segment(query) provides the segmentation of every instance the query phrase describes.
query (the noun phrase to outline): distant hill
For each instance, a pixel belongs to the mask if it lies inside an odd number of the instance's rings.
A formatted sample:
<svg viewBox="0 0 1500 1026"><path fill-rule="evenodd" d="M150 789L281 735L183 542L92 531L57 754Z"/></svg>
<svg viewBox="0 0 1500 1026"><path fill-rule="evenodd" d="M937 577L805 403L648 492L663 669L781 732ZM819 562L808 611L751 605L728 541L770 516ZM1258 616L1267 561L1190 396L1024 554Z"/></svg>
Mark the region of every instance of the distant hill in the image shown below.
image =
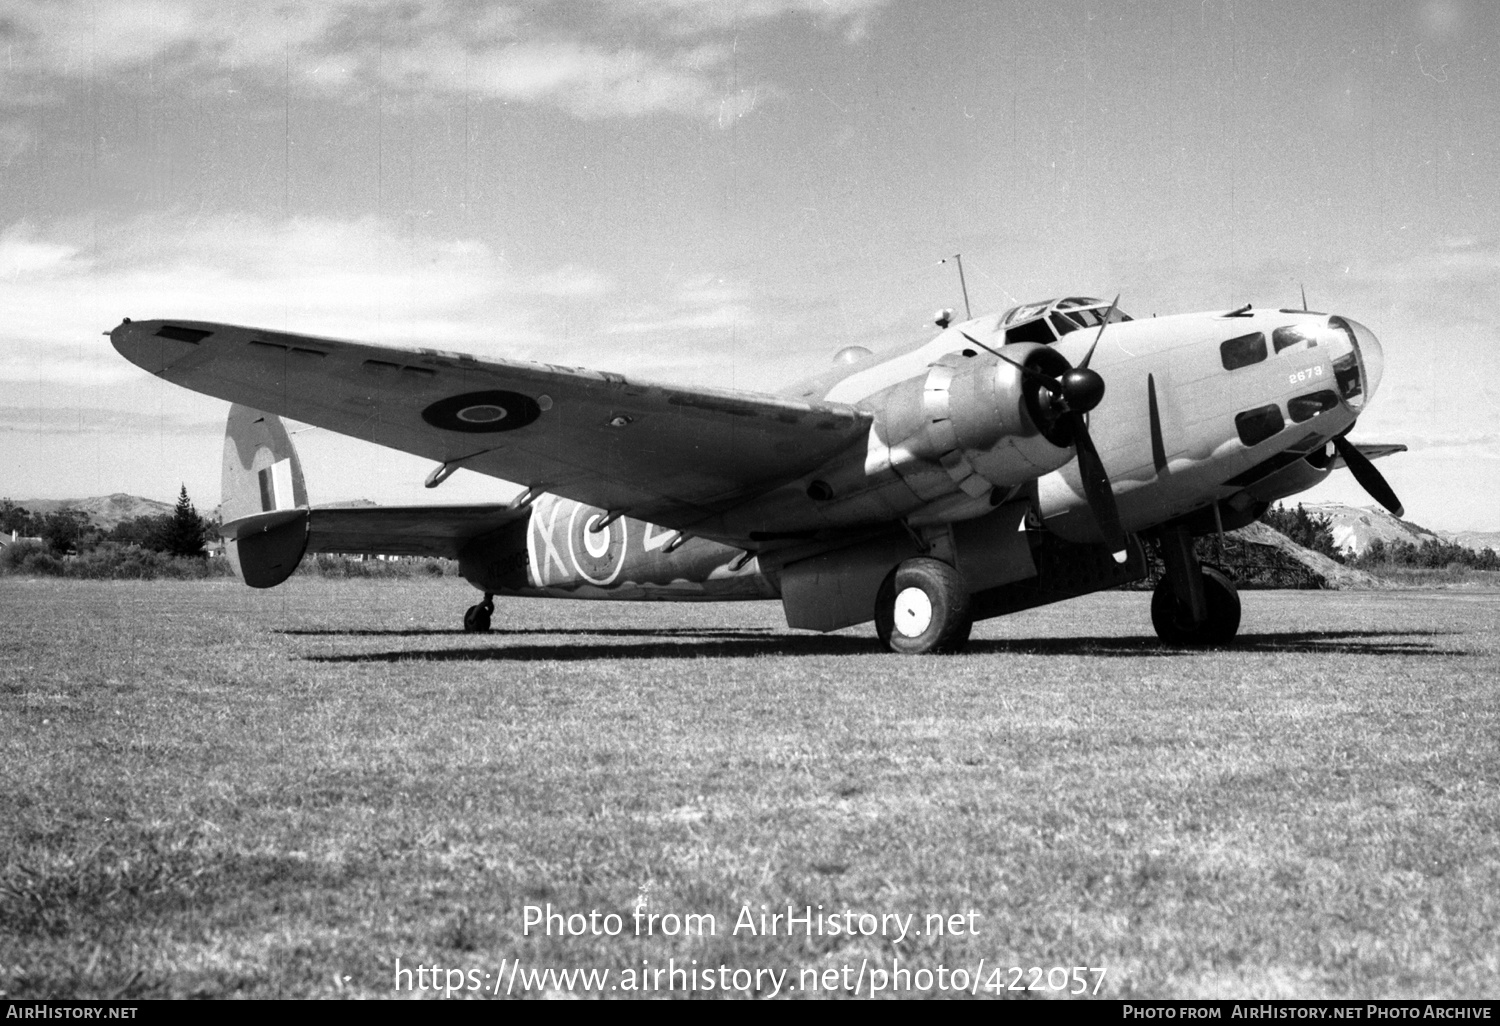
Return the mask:
<svg viewBox="0 0 1500 1026"><path fill-rule="evenodd" d="M98 528L108 531L123 521L143 516L150 516L171 513L175 507L175 503L166 503L123 493L116 493L108 496L77 499L12 499L16 504L35 514L43 514L66 508L82 510Z"/></svg>
<svg viewBox="0 0 1500 1026"><path fill-rule="evenodd" d="M1459 545L1478 551L1490 548L1500 554L1500 532L1458 532L1446 535L1449 540Z"/></svg>
<svg viewBox="0 0 1500 1026"><path fill-rule="evenodd" d="M1500 548L1500 533L1466 532L1445 532L1432 530L1396 517L1378 507L1355 507L1335 502L1302 503L1308 512L1329 519L1335 544L1343 552L1356 555L1361 554L1378 538L1388 545L1405 542L1418 547L1427 541L1448 541L1473 549Z"/></svg>

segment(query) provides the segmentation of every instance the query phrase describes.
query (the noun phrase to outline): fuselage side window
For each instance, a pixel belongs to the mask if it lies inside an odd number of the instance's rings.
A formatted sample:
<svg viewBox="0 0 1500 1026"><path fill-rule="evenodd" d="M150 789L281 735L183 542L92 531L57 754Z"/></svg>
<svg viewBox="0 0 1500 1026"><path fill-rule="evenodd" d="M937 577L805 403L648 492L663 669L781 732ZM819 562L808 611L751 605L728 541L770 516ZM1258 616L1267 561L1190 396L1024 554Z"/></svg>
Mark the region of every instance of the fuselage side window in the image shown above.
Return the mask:
<svg viewBox="0 0 1500 1026"><path fill-rule="evenodd" d="M1261 407L1243 412L1235 416L1236 429L1242 442L1249 448L1274 436L1284 428L1284 420L1279 407L1274 404Z"/></svg>
<svg viewBox="0 0 1500 1026"><path fill-rule="evenodd" d="M1326 389L1293 398L1288 401L1288 413L1293 421L1299 423L1306 421L1323 412L1333 409L1339 405L1339 397L1332 391Z"/></svg>
<svg viewBox="0 0 1500 1026"><path fill-rule="evenodd" d="M1267 358L1267 349L1265 335L1259 331L1227 340L1220 345L1222 364L1226 370L1233 370L1263 361Z"/></svg>

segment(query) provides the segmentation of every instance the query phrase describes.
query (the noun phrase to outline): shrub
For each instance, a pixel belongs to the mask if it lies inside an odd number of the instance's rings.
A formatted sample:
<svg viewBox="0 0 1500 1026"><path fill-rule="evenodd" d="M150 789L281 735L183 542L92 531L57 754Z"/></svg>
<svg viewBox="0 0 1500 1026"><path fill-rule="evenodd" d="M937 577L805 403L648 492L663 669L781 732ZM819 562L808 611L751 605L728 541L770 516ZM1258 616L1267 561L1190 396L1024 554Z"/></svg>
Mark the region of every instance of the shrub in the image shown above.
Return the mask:
<svg viewBox="0 0 1500 1026"><path fill-rule="evenodd" d="M18 568L19 572L26 574L49 576L60 576L63 571L63 562L42 546L37 546L24 554L21 558Z"/></svg>
<svg viewBox="0 0 1500 1026"><path fill-rule="evenodd" d="M73 579L104 580L200 579L230 575L232 571L225 560L170 556L135 545L123 545L113 542L105 542L77 556L61 559L51 554L44 545L33 543L18 543L5 550L0 569L5 572L41 576L60 576Z"/></svg>
<svg viewBox="0 0 1500 1026"><path fill-rule="evenodd" d="M457 563L452 560L433 558L364 559L336 554L320 553L309 559L305 559L297 571L331 578L390 579L403 579L420 575L441 576L457 574Z"/></svg>
<svg viewBox="0 0 1500 1026"><path fill-rule="evenodd" d="M32 554L47 551L44 544L32 541L17 541L0 552L0 570L7 572L13 572L18 571L27 557Z"/></svg>

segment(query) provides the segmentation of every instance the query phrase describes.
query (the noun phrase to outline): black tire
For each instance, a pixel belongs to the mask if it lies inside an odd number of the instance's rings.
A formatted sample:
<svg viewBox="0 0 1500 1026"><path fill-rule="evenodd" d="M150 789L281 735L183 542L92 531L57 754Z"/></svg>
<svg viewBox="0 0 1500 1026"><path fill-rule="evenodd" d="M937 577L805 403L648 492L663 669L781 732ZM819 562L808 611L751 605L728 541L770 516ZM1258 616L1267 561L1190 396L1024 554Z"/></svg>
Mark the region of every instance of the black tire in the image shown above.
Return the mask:
<svg viewBox="0 0 1500 1026"><path fill-rule="evenodd" d="M490 609L483 604L477 604L466 610L463 620L464 630L470 633L485 633L489 632L491 625Z"/></svg>
<svg viewBox="0 0 1500 1026"><path fill-rule="evenodd" d="M1229 578L1216 569L1204 567L1201 571L1208 612L1206 620L1200 624L1193 624L1189 612L1178 600L1170 581L1165 578L1159 583L1153 595L1151 606L1152 621L1159 638L1167 644L1185 647L1211 647L1229 644L1237 634L1241 618L1241 603L1235 586Z"/></svg>
<svg viewBox="0 0 1500 1026"><path fill-rule="evenodd" d="M901 654L957 653L966 646L972 626L967 586L958 571L946 564L931 558L912 558L898 565L882 584L877 596L875 618L877 635L891 651Z"/></svg>

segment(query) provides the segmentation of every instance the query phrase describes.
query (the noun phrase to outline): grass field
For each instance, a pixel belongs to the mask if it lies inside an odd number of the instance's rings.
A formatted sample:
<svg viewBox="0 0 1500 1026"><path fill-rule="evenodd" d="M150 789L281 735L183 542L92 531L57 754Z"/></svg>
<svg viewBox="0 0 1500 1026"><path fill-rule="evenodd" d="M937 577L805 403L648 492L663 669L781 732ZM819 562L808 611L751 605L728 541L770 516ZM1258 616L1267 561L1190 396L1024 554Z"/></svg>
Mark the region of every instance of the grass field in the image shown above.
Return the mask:
<svg viewBox="0 0 1500 1026"><path fill-rule="evenodd" d="M1500 594L1489 590L1248 593L1239 649L1195 654L1157 646L1142 594L1108 593L981 625L968 655L908 659L877 653L871 631L822 637L786 631L776 604L677 606L501 601L490 636L465 636L455 626L474 593L459 580L341 581L299 577L272 593L232 583L0 580L0 990L7 996L393 996L396 964L472 971L487 993L515 969L610 969L610 984L665 966L786 971L781 992L799 996L806 969L878 969L963 969L982 993L1017 980L1008 967L1105 967L1101 997L1475 997L1500 995ZM965 933L892 937L733 934L737 913L763 905L861 913L964 915ZM620 937L524 934L524 908L548 905L565 913L618 913ZM715 915L714 936L633 936L633 910Z"/></svg>

